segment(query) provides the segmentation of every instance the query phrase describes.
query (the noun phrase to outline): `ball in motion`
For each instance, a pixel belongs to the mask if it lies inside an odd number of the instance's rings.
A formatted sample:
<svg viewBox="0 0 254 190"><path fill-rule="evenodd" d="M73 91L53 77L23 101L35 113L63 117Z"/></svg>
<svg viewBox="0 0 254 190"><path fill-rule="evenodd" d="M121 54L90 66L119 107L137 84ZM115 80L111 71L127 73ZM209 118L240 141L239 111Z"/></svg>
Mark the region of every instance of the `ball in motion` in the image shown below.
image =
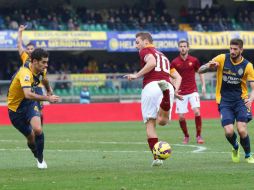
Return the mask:
<svg viewBox="0 0 254 190"><path fill-rule="evenodd" d="M157 142L154 146L154 147L152 151L154 156L159 159L164 160L170 157L172 152L172 149L170 145L169 144L169 143L161 141Z"/></svg>

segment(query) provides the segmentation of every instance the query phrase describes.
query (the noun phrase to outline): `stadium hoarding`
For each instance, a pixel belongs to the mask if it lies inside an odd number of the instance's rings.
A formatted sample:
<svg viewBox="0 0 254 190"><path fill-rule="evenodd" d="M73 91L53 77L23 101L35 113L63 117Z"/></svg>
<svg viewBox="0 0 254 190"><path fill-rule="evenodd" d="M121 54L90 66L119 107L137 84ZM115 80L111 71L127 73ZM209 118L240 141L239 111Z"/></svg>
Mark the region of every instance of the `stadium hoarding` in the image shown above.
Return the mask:
<svg viewBox="0 0 254 190"><path fill-rule="evenodd" d="M107 50L111 52L132 52L137 51L135 45L135 34L139 31L130 31L128 32L107 32ZM182 32L164 31L165 32L151 33L153 38L155 47L162 51L177 51L178 49L178 44L177 44L180 39L187 39L187 34L186 32Z"/></svg>
<svg viewBox="0 0 254 190"><path fill-rule="evenodd" d="M49 50L60 51L83 50L106 50L110 52L133 52L137 51L135 47L135 34L139 31L129 31L123 32L111 31L107 32L99 31L101 32L77 31L23 31L23 41L24 45L30 42L34 43L36 47L41 47ZM213 50L228 49L229 45L230 39L238 37L244 40L244 49L254 49L254 32L244 31L207 32L202 32L190 31L186 32L172 31L163 31L156 33L152 33L155 47L162 51L178 51L177 42L181 39L188 39L191 49L202 50ZM17 51L17 31L9 31L0 31L0 51Z"/></svg>
<svg viewBox="0 0 254 190"><path fill-rule="evenodd" d="M106 50L106 43L107 37L106 32L97 32L75 31L24 31L22 37L24 45L30 42L34 44L38 47L44 48L48 50L102 50ZM0 40L1 38L0 46L0 50L17 50L17 31L0 31Z"/></svg>
<svg viewBox="0 0 254 190"><path fill-rule="evenodd" d="M70 74L70 80L73 81L73 86L103 86L105 84L107 76L106 74L91 74L88 73L84 74Z"/></svg>
<svg viewBox="0 0 254 190"><path fill-rule="evenodd" d="M140 110L141 104L137 102L113 103L106 102L108 103L102 103L80 104L53 104L45 105L44 108L45 124L62 123L71 123L94 122L115 122L138 121L142 121L142 116ZM201 112L203 119L219 119L220 117L217 106L216 102L213 100L206 100L200 102L202 107ZM10 125L11 123L8 116L8 111L7 106L0 106L0 111L1 115L0 120L0 125ZM186 113L186 119L190 119L194 117L193 112ZM178 115L174 112L172 112L172 120L178 120ZM173 104L173 111L175 108L175 104ZM251 109L254 111L254 108Z"/></svg>
<svg viewBox="0 0 254 190"><path fill-rule="evenodd" d="M0 31L0 50L10 50L14 48L17 49L17 32L5 31Z"/></svg>
<svg viewBox="0 0 254 190"><path fill-rule="evenodd" d="M234 38L239 38L243 40L244 42L244 48L247 49L254 49L254 32L242 31L235 31L215 32L202 32L191 31L187 32L188 36L188 40L190 44L190 48L192 49L203 50L211 50L228 49L230 44L230 40Z"/></svg>

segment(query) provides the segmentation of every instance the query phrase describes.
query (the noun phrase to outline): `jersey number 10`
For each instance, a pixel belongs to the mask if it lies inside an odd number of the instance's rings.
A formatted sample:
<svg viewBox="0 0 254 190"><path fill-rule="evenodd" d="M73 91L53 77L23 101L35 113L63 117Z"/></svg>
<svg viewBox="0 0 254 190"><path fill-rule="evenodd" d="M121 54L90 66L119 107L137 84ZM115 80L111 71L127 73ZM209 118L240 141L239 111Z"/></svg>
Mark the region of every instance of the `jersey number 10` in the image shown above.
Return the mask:
<svg viewBox="0 0 254 190"><path fill-rule="evenodd" d="M159 72L162 71L163 71L169 74L170 72L170 63L168 59L163 55L156 53L155 52L156 58L156 64L155 71Z"/></svg>

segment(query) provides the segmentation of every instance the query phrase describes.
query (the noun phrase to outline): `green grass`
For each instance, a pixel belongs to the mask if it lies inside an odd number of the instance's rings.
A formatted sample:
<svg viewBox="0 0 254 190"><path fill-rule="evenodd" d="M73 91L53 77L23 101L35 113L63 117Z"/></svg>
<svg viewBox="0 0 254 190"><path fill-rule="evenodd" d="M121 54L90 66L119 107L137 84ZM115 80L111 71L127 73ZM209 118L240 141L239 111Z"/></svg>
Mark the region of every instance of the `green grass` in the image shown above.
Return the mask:
<svg viewBox="0 0 254 190"><path fill-rule="evenodd" d="M207 120L203 122L203 136L206 142L201 146L207 148L198 154L193 152L199 148L195 141L195 126L193 121L188 121L191 139L189 146L182 146L181 142L183 137L177 121L173 121L170 126L157 128L160 139L168 142L171 144L173 151L172 157L164 162L163 166L159 168L151 168L152 155L147 149L145 129L142 122L110 123L93 123L61 125L46 125L44 128L46 140L45 149L45 156L48 166L47 170L38 170L31 152L27 150L25 138L12 127L0 127L0 189L7 190L7 189L30 190L38 189L47 190L82 190L86 189L95 190L144 190L157 189L161 190L176 189L221 189L226 190L253 189L254 165L247 164L244 160L243 150L241 148L241 162L237 164L231 162L230 146L225 139L223 130L218 120ZM254 130L250 127L250 133L252 148L254 140Z"/></svg>

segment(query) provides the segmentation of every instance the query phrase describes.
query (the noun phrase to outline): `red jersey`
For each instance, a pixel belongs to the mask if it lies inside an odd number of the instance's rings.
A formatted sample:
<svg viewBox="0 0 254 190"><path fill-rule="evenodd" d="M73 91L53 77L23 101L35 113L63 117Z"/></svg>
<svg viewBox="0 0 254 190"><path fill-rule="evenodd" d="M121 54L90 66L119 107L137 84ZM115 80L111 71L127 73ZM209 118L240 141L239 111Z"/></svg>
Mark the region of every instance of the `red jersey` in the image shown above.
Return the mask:
<svg viewBox="0 0 254 190"><path fill-rule="evenodd" d="M145 47L147 48L143 48L139 53L140 57L140 64L142 69L144 67L146 63L145 60L146 56L150 54L154 56L156 60L156 67L149 72L144 75L143 84L143 88L149 83L153 81L165 80L168 82L170 82L170 63L166 56L162 53L156 50L155 47Z"/></svg>
<svg viewBox="0 0 254 190"><path fill-rule="evenodd" d="M182 79L181 85L179 89L179 94L183 95L190 94L194 92L198 92L198 91L195 78L195 72L197 72L200 66L200 64L199 60L195 57L188 55L186 60L183 60L181 56L180 55L174 59L171 63L171 67L176 69L180 75L181 75Z"/></svg>

